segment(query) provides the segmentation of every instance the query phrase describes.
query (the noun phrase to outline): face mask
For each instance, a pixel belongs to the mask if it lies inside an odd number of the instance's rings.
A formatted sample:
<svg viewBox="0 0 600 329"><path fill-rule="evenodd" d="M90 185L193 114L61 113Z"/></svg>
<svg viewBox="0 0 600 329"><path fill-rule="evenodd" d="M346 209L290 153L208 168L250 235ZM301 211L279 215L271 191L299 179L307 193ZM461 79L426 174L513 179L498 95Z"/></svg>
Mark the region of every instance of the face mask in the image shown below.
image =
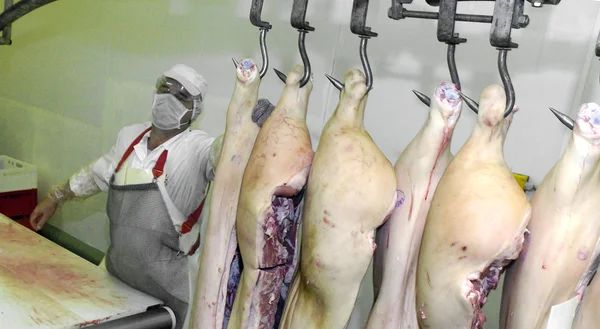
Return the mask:
<svg viewBox="0 0 600 329"><path fill-rule="evenodd" d="M181 126L181 120L187 112L193 111L188 109L171 94L155 94L154 97L152 109L152 121L153 125L162 130L168 130L179 129Z"/></svg>

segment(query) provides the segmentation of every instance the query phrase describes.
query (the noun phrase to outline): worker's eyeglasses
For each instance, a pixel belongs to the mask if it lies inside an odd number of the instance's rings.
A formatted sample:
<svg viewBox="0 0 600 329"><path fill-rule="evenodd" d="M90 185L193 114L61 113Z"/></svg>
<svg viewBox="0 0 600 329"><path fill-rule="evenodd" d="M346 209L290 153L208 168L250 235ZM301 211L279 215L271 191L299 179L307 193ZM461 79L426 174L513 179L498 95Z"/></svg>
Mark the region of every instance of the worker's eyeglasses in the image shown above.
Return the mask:
<svg viewBox="0 0 600 329"><path fill-rule="evenodd" d="M194 98L179 82L171 78L165 77L163 76L157 80L156 85L156 93L161 94L168 93L173 95L179 100L183 102L193 102Z"/></svg>

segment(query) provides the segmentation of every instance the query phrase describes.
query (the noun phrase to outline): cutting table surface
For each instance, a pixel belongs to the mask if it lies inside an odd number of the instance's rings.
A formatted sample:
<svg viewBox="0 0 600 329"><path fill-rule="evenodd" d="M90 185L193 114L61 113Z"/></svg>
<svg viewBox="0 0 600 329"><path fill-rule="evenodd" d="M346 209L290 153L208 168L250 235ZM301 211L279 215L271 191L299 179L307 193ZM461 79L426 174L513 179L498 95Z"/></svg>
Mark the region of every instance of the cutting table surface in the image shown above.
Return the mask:
<svg viewBox="0 0 600 329"><path fill-rule="evenodd" d="M126 285L102 269L4 216L0 214L0 329L56 328L77 328L143 312L150 306L162 304L161 301Z"/></svg>

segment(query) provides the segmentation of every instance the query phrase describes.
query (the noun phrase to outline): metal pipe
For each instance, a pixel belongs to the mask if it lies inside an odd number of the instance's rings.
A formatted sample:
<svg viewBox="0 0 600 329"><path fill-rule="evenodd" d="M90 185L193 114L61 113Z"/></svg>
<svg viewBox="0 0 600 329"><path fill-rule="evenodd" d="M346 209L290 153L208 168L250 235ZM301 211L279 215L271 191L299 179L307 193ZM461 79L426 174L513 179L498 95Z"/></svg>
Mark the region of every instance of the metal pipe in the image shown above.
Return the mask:
<svg viewBox="0 0 600 329"><path fill-rule="evenodd" d="M21 0L14 5L9 8L5 8L4 12L0 14L0 30L4 30L7 26L11 24L18 19L32 11L45 5L54 2L58 0Z"/></svg>
<svg viewBox="0 0 600 329"><path fill-rule="evenodd" d="M481 23L492 23L493 17L488 15L461 14L456 14L455 21L459 21ZM438 20L439 12L414 11L410 10L404 10L402 16L409 18L429 19Z"/></svg>
<svg viewBox="0 0 600 329"><path fill-rule="evenodd" d="M526 0L531 3L533 7L540 7L545 4L550 5L555 5L559 4L561 0ZM426 0L427 3L431 6L439 6L441 1L442 0ZM457 0L460 1L474 1L478 2L483 1L496 1L494 0Z"/></svg>
<svg viewBox="0 0 600 329"><path fill-rule="evenodd" d="M175 320L171 311L162 305L161 307L156 307L150 308L145 312L122 318L98 324L89 327L95 329L169 329L173 328Z"/></svg>

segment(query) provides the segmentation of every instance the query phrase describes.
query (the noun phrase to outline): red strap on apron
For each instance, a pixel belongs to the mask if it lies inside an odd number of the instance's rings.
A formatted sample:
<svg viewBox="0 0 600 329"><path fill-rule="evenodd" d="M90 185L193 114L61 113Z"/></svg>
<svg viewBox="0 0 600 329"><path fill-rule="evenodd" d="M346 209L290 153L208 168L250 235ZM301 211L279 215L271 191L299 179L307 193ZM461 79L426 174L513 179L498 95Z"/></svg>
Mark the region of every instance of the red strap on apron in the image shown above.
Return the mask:
<svg viewBox="0 0 600 329"><path fill-rule="evenodd" d="M151 126L142 132L129 146L119 162L115 170L115 174L119 170L125 161L131 154L133 152L134 146L138 144L146 133L151 130ZM168 151L164 150L159 157L152 171L155 180L163 174L164 167L168 153Z"/></svg>
<svg viewBox="0 0 600 329"><path fill-rule="evenodd" d="M206 198L204 198L201 203L199 207L193 213L188 216L188 218L182 225L181 234L185 234L191 231L192 227L195 225L199 218L203 208ZM198 237L195 243L191 247L187 255L193 255L200 246L200 232L198 232Z"/></svg>
<svg viewBox="0 0 600 329"><path fill-rule="evenodd" d="M164 167L168 153L168 150L164 150L159 157L152 171L154 178L156 179L162 175Z"/></svg>
<svg viewBox="0 0 600 329"><path fill-rule="evenodd" d="M198 238L195 244L191 247L189 253L188 251L188 255L192 255L196 252L200 245L200 236L198 236Z"/></svg>
<svg viewBox="0 0 600 329"><path fill-rule="evenodd" d="M150 127L145 130L131 143L121 159L117 166L115 170L115 174L118 171L126 159L130 156L133 151L134 146L138 144L146 133L152 128Z"/></svg>
<svg viewBox="0 0 600 329"><path fill-rule="evenodd" d="M203 209L204 203L205 203L205 199L203 199L201 203L197 209L191 214L187 217L189 218L182 224L181 234L185 234L191 231L192 227L195 225L198 220Z"/></svg>
<svg viewBox="0 0 600 329"><path fill-rule="evenodd" d="M182 225L181 233L184 234L189 233L194 225L196 224L201 214L206 199L206 195L202 201L197 209L193 213L188 216L188 218ZM191 247L187 255L192 255L196 252L200 245L200 231L198 237L195 243ZM208 187L205 192L208 193Z"/></svg>

